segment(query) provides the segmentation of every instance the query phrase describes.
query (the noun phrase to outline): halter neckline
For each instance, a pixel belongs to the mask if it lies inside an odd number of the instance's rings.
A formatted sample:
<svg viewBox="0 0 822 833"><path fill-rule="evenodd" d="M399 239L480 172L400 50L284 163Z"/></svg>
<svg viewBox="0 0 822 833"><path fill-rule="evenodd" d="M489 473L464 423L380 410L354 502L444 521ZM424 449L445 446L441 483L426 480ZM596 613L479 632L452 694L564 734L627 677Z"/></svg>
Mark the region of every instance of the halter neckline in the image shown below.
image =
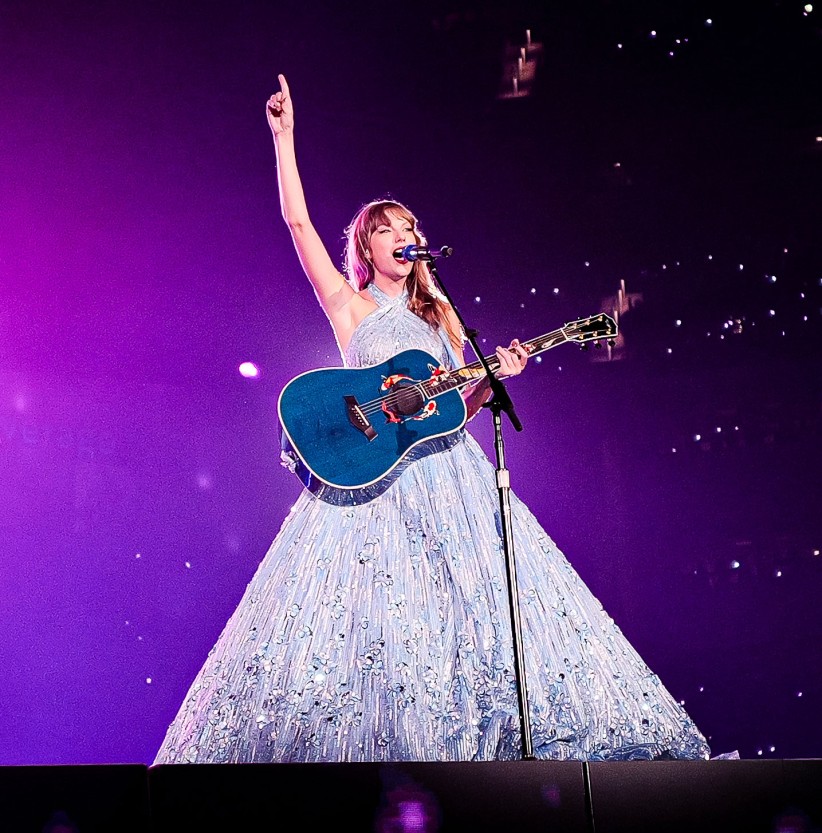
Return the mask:
<svg viewBox="0 0 822 833"><path fill-rule="evenodd" d="M408 291L405 287L400 294L394 297L389 296L374 283L372 282L367 287L372 296L380 307L401 302L407 305L408 295Z"/></svg>

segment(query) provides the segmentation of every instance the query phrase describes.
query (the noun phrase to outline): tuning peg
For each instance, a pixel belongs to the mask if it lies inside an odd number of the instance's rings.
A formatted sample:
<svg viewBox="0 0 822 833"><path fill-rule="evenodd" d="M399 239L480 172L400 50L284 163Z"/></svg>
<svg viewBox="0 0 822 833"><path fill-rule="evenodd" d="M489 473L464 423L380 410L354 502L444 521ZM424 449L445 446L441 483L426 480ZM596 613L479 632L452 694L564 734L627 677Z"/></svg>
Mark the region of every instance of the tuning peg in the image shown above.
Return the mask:
<svg viewBox="0 0 822 833"><path fill-rule="evenodd" d="M597 340L594 343L595 348L597 349L601 349L602 347L601 341Z"/></svg>
<svg viewBox="0 0 822 833"><path fill-rule="evenodd" d="M608 341L608 345L611 347L615 347L616 345L616 340L614 339L609 339Z"/></svg>
<svg viewBox="0 0 822 833"><path fill-rule="evenodd" d="M580 349L583 351L588 351L589 347L587 343L583 343L581 344L580 345Z"/></svg>

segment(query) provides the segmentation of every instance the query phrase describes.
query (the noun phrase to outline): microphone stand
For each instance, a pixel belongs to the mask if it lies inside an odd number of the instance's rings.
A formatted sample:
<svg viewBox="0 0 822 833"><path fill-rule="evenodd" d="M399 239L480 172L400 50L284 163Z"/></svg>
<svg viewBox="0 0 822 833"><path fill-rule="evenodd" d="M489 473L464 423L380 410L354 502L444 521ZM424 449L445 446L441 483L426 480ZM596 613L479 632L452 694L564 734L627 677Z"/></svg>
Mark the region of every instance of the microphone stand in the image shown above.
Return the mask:
<svg viewBox="0 0 822 833"><path fill-rule="evenodd" d="M502 538L506 570L513 641L513 649L523 755L523 759L534 759L530 727L530 719L527 697L527 688L522 646L521 623L518 594L510 502L510 474L505 465L504 445L501 414L505 413L517 431L522 431L522 426L506 387L493 373L476 340L478 331L467 326L459 310L442 282L435 263L435 256L447 257L454 251L449 247L444 247L435 254L428 251L418 253L415 258L427 262L432 275L454 310L459 320L476 356L486 372L493 394L492 398L482 406L492 410L495 436L496 468L496 480L500 503L502 526Z"/></svg>

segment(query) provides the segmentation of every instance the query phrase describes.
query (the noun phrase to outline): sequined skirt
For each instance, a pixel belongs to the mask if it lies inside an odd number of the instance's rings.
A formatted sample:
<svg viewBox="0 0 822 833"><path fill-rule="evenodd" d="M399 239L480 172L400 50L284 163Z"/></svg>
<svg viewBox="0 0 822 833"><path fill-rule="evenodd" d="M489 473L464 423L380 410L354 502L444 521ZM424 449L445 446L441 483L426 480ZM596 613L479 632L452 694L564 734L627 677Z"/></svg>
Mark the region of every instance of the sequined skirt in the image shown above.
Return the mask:
<svg viewBox="0 0 822 833"><path fill-rule="evenodd" d="M155 763L185 763L514 760L522 757L522 740L497 492L493 466L471 435L462 430L433 449L422 450L381 493L351 502L305 490L298 498L193 683L156 756ZM659 758L708 759L709 746L686 712L643 661L526 506L512 494L512 519L532 750L537 758L588 760Z"/></svg>

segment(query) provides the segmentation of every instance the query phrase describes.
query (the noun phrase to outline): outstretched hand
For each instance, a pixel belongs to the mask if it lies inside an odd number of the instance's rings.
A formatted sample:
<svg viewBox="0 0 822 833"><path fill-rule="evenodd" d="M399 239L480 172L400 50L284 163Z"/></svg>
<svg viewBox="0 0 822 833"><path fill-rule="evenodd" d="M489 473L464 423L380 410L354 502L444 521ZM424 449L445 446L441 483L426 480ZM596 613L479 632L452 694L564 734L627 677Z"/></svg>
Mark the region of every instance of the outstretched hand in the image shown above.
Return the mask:
<svg viewBox="0 0 822 833"><path fill-rule="evenodd" d="M278 78L281 90L270 97L267 102L266 109L268 123L274 137L281 133L293 130L294 123L293 106L285 76L279 73Z"/></svg>

